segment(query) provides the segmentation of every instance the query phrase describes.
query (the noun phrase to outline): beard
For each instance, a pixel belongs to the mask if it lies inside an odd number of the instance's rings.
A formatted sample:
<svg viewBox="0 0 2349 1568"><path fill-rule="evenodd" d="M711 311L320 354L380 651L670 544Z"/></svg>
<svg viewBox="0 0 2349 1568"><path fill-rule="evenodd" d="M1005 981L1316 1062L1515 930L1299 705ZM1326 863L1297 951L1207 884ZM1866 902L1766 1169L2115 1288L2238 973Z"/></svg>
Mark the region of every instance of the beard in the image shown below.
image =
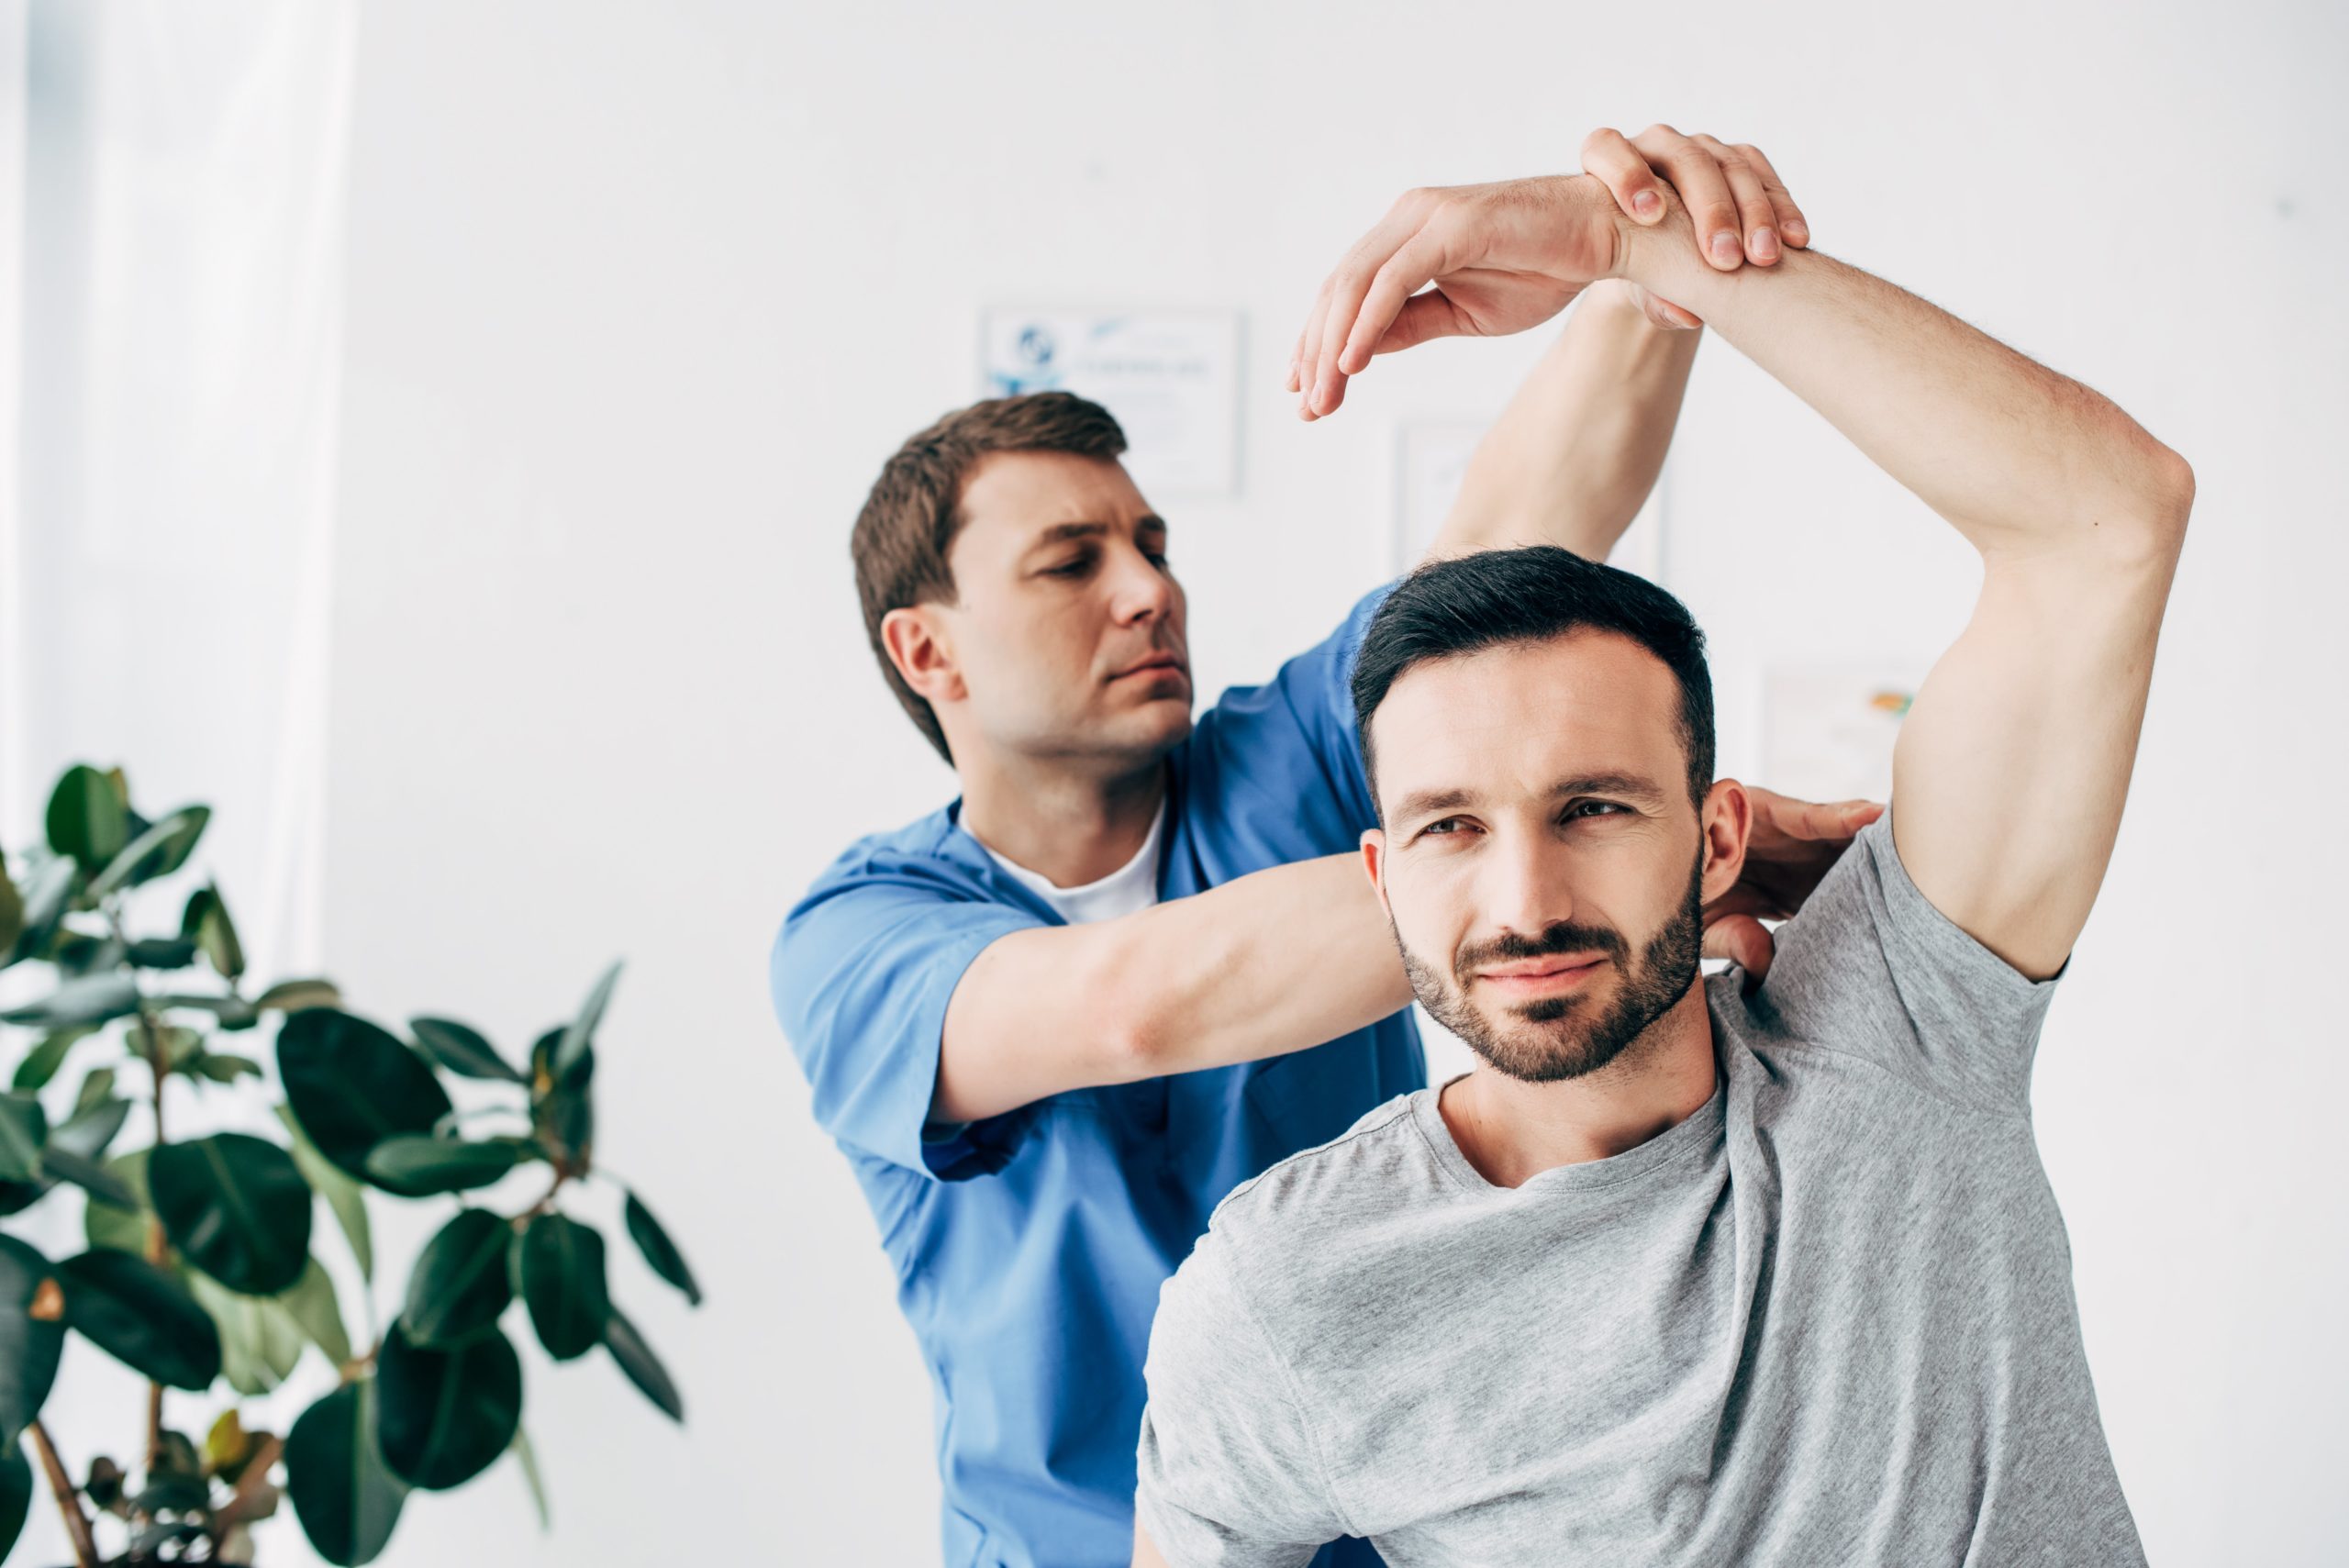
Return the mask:
<svg viewBox="0 0 2349 1568"><path fill-rule="evenodd" d="M1397 939L1412 989L1430 1014L1497 1072L1525 1083L1554 1082L1584 1076L1611 1063L1686 995L1698 973L1702 942L1701 850L1679 907L1631 962L1629 941L1614 929L1563 921L1545 929L1538 939L1511 935L1455 952L1449 974L1420 959ZM1581 994L1539 998L1492 1017L1471 1004L1456 976L1493 963L1593 951L1605 952L1620 975L1611 997Z"/></svg>

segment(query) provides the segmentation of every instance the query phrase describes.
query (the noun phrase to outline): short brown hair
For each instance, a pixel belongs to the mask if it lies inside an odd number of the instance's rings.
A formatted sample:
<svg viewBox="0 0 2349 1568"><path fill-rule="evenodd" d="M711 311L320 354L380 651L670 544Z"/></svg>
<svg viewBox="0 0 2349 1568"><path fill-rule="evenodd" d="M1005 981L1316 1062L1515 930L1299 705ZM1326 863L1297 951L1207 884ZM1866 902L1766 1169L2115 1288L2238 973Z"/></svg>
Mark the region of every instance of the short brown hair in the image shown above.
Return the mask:
<svg viewBox="0 0 2349 1568"><path fill-rule="evenodd" d="M1044 392L981 401L948 414L905 442L885 465L854 524L851 544L860 600L871 646L897 700L941 755L952 763L951 751L931 706L909 688L888 656L881 628L887 613L926 602L953 603L956 595L947 554L962 521L961 498L963 484L981 456L998 451L1049 451L1114 460L1126 450L1126 436L1113 417L1100 406L1065 392Z"/></svg>

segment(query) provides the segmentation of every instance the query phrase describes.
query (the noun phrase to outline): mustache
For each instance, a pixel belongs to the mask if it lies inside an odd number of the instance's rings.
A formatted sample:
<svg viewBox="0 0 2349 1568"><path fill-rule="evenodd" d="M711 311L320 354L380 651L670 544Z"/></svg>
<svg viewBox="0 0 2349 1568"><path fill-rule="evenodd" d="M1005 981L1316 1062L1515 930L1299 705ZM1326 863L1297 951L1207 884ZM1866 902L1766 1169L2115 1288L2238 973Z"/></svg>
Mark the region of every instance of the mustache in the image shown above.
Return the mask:
<svg viewBox="0 0 2349 1568"><path fill-rule="evenodd" d="M1537 938L1510 932L1474 947L1464 947L1454 953L1455 973L1464 974L1490 964L1528 960L1564 953L1599 951L1619 962L1628 957L1629 945L1620 932L1611 928L1561 921L1545 928Z"/></svg>

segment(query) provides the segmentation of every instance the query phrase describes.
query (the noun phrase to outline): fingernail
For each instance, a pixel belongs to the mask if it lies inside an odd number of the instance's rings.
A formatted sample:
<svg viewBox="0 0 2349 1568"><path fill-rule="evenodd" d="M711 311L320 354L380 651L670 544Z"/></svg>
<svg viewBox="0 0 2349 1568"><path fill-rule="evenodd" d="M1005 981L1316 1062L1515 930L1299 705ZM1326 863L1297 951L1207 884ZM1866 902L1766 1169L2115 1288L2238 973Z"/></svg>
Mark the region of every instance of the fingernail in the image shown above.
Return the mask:
<svg viewBox="0 0 2349 1568"><path fill-rule="evenodd" d="M1724 230L1716 233L1710 242L1710 250L1713 260L1717 262L1725 265L1733 265L1740 259L1741 250L1736 234Z"/></svg>
<svg viewBox="0 0 2349 1568"><path fill-rule="evenodd" d="M1643 217L1653 217L1661 212L1660 197L1652 190L1643 190L1634 195L1633 205L1635 215Z"/></svg>
<svg viewBox="0 0 2349 1568"><path fill-rule="evenodd" d="M1779 254L1779 243L1776 234L1767 227L1756 229L1753 237L1751 250L1756 261L1767 261L1776 260Z"/></svg>
<svg viewBox="0 0 2349 1568"><path fill-rule="evenodd" d="M1787 221L1783 226L1787 238L1798 242L1807 240L1809 232L1806 222L1799 218L1793 218Z"/></svg>

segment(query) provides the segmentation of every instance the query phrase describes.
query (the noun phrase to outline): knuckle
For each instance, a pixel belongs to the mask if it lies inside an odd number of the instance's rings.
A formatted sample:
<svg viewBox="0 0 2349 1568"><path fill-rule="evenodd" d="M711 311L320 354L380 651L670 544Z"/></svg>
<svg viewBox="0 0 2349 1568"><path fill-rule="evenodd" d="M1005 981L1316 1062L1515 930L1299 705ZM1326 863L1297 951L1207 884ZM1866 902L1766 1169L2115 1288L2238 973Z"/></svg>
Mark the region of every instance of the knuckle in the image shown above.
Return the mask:
<svg viewBox="0 0 2349 1568"><path fill-rule="evenodd" d="M1663 122L1655 122L1648 127L1642 134L1642 138L1658 139L1680 139L1680 133L1669 124Z"/></svg>

